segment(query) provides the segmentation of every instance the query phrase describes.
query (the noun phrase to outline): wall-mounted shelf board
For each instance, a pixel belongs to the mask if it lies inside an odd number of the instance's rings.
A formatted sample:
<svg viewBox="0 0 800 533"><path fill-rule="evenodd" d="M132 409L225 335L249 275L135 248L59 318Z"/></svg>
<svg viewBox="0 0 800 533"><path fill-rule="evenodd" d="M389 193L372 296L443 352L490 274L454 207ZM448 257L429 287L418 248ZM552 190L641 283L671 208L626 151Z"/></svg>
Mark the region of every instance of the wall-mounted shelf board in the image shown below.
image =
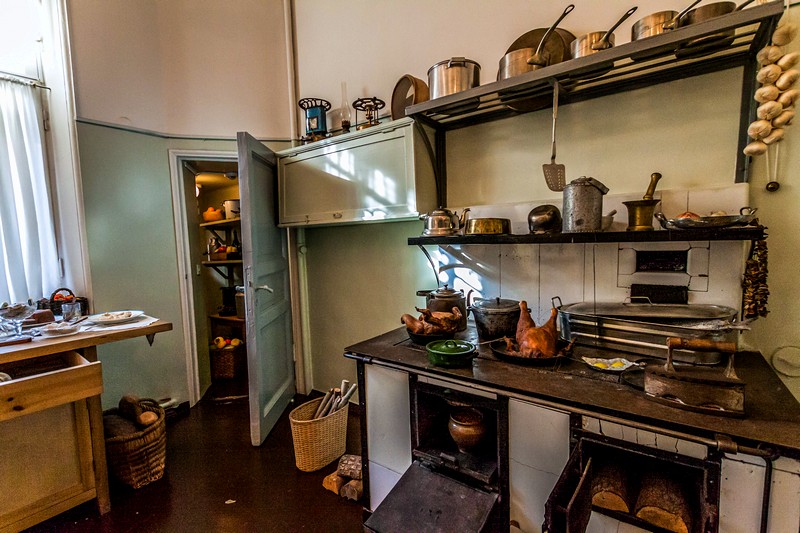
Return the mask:
<svg viewBox="0 0 800 533"><path fill-rule="evenodd" d="M752 227L720 228L681 230L664 230L640 231L533 234L431 236L408 237L408 245L454 245L477 244L537 244L582 243L639 242L701 241L760 240L765 238L765 227L761 226Z"/></svg>

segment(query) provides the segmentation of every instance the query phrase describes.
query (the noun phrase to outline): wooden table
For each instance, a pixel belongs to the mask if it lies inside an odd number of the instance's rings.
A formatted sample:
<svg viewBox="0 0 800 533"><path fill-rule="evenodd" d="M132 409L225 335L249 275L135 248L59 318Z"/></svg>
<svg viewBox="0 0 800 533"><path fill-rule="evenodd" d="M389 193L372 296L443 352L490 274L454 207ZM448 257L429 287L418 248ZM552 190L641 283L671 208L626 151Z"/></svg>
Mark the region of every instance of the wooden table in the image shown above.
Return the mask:
<svg viewBox="0 0 800 533"><path fill-rule="evenodd" d="M84 332L66 337L37 337L31 342L0 347L0 365L33 360L56 354L72 353L64 359L70 363L69 368L0 384L0 424L64 404L85 401L88 414L88 431L91 441L90 450L94 476L94 486L79 493L63 491L23 510L4 514L0 512L0 531L11 530L28 527L94 497L100 514L106 514L110 509L110 499L106 460L101 399L102 381L97 354L97 346L122 340L145 336L151 345L157 332L171 331L172 323L159 320L147 326ZM81 425L80 418L76 414L77 424Z"/></svg>

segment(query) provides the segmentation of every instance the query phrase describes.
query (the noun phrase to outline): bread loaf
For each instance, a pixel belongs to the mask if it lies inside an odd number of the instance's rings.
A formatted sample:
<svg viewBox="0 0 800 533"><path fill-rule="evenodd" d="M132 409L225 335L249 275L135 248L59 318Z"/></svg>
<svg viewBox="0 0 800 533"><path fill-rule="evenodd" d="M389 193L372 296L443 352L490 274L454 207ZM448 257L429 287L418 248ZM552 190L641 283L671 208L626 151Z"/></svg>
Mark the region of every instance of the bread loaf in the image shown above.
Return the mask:
<svg viewBox="0 0 800 533"><path fill-rule="evenodd" d="M777 100L780 94L780 90L774 85L770 84L761 87L756 90L754 98L757 102L762 103L773 101Z"/></svg>
<svg viewBox="0 0 800 533"><path fill-rule="evenodd" d="M783 72L780 66L776 64L771 64L763 67L759 70L756 76L757 81L762 84L770 84L774 83L779 79Z"/></svg>
<svg viewBox="0 0 800 533"><path fill-rule="evenodd" d="M800 77L800 71L793 69L789 69L784 72L780 76L775 82L776 87L782 91L790 89L794 84Z"/></svg>
<svg viewBox="0 0 800 533"><path fill-rule="evenodd" d="M795 115L795 110L791 109L787 109L782 112L779 116L773 119L772 124L775 127L783 127L789 124Z"/></svg>
<svg viewBox="0 0 800 533"><path fill-rule="evenodd" d="M763 120L757 120L750 124L747 131L749 137L755 140L761 139L767 136L771 133L772 125L769 121L761 119Z"/></svg>
<svg viewBox="0 0 800 533"><path fill-rule="evenodd" d="M796 89L791 89L780 93L776 100L786 109L794 106L795 102L797 101L800 96L800 92Z"/></svg>
<svg viewBox="0 0 800 533"><path fill-rule="evenodd" d="M767 45L758 52L756 57L758 62L763 65L773 64L774 63L783 56L783 50L778 46L771 46Z"/></svg>
<svg viewBox="0 0 800 533"><path fill-rule="evenodd" d="M775 29L772 36L772 44L779 46L784 46L789 44L796 38L798 31L797 27L794 23L784 22Z"/></svg>
<svg viewBox="0 0 800 533"><path fill-rule="evenodd" d="M774 118L780 115L783 110L783 106L776 101L770 101L764 103L757 108L757 116L759 119L768 120L770 121Z"/></svg>
<svg viewBox="0 0 800 533"><path fill-rule="evenodd" d="M743 150L743 154L750 156L763 155L767 150L767 146L763 141L757 140L748 144Z"/></svg>
<svg viewBox="0 0 800 533"><path fill-rule="evenodd" d="M785 55L775 63L784 71L789 69L796 65L800 59L800 53L796 52L792 52Z"/></svg>
<svg viewBox="0 0 800 533"><path fill-rule="evenodd" d="M761 140L764 144L769 145L779 141L783 138L784 134L784 128L773 128L772 132L766 137Z"/></svg>

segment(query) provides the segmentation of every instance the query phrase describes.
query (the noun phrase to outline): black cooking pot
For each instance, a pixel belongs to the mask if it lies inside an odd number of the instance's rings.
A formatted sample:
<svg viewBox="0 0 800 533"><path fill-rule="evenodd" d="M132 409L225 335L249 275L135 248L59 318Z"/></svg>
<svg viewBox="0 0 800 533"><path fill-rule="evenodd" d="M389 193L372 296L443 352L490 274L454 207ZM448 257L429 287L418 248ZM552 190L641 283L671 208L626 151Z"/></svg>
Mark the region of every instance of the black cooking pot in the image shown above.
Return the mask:
<svg viewBox="0 0 800 533"><path fill-rule="evenodd" d="M520 316L519 302L515 300L497 298L476 299L470 307L474 317L479 338L492 340L504 337L515 337L517 324Z"/></svg>

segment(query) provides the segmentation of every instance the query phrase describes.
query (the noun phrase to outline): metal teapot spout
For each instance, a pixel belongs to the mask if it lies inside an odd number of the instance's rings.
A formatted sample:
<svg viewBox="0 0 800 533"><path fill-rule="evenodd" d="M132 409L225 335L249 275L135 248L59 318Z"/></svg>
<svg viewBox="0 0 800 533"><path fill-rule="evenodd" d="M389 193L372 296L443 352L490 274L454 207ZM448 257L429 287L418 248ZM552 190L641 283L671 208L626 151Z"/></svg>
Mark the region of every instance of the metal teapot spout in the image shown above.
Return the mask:
<svg viewBox="0 0 800 533"><path fill-rule="evenodd" d="M461 229L465 228L468 218L468 213L470 210L470 208L465 208L462 212L461 216L457 217L455 212L453 216L454 225L457 229Z"/></svg>

